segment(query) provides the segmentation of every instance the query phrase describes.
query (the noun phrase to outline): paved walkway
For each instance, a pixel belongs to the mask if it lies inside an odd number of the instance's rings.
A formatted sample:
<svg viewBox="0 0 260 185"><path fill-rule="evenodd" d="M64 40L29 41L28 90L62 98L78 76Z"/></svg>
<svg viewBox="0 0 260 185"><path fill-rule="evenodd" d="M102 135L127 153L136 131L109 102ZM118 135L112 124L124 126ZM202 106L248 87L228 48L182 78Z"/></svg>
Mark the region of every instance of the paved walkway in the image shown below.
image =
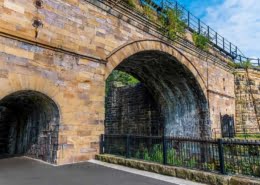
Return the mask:
<svg viewBox="0 0 260 185"><path fill-rule="evenodd" d="M0 185L176 185L175 182L172 183L160 180L131 173L117 169L106 166L94 161L90 162L69 165L59 166L58 167L46 164L41 162L26 158L22 157L18 158L0 159Z"/></svg>

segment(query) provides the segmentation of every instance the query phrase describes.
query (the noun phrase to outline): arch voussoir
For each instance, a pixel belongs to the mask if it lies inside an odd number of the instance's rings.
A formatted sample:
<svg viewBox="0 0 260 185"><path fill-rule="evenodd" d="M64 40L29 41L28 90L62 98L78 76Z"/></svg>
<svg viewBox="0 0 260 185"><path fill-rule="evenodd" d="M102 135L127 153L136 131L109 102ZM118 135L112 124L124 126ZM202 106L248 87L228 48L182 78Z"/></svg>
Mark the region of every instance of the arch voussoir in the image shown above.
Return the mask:
<svg viewBox="0 0 260 185"><path fill-rule="evenodd" d="M112 71L122 62L129 57L137 53L145 51L158 51L163 52L169 54L175 58L175 59L186 67L191 72L198 82L206 98L207 96L207 89L205 81L202 77L198 70L192 62L194 58L189 58L186 56L184 54L174 47L165 42L158 40L138 40L140 41L135 41L131 43L126 44L118 48L112 52L111 53L107 58L106 71L105 77L107 78Z"/></svg>

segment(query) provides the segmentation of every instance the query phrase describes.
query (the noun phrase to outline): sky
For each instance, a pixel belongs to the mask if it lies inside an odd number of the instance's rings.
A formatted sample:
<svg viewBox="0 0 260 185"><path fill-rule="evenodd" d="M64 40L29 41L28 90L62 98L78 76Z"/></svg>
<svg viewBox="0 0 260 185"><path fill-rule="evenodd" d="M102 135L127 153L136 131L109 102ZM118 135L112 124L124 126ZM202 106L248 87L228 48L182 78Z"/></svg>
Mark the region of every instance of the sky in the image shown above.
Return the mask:
<svg viewBox="0 0 260 185"><path fill-rule="evenodd" d="M200 18L207 24L221 35L238 47L242 51L245 56L249 57L253 57L260 58L260 0L179 0L177 1L193 13Z"/></svg>

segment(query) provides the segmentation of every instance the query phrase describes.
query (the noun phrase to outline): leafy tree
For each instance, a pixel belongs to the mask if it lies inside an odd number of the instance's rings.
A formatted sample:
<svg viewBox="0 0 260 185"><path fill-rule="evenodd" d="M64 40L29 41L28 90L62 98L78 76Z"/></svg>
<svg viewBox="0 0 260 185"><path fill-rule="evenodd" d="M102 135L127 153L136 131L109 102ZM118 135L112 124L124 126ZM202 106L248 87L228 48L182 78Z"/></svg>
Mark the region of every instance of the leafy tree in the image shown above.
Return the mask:
<svg viewBox="0 0 260 185"><path fill-rule="evenodd" d="M134 77L131 75L122 71L116 70L114 70L107 79L106 82L106 94L107 92L108 94L109 90L114 82L119 83L123 86L130 85L134 85L140 82L138 81L140 80L138 80Z"/></svg>

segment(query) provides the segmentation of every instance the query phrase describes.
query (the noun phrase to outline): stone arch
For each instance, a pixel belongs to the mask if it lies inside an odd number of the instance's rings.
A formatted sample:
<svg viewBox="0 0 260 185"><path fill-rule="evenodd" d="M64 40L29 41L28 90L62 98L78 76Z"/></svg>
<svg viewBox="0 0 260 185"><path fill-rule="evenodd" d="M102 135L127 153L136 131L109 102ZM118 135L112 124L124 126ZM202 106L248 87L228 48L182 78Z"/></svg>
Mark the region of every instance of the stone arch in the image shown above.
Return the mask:
<svg viewBox="0 0 260 185"><path fill-rule="evenodd" d="M119 47L110 53L107 58L106 70L105 71L105 78L107 78L112 71L123 61L136 53L144 51L160 51L166 53L167 53L175 58L179 62L189 69L189 70L194 76L197 80L205 96L207 97L207 88L205 80L204 80L199 72L189 59L181 52L173 46L163 41L159 40L139 40L137 41L131 42Z"/></svg>
<svg viewBox="0 0 260 185"><path fill-rule="evenodd" d="M199 72L190 60L182 53L172 46L164 42L155 40L143 40L127 44L112 52L107 58L106 77L115 69L124 71L136 77L145 84L145 85L154 98L162 111L164 122L164 134L172 136L184 136L203 137L210 136L209 114L207 96L207 90L205 82Z"/></svg>
<svg viewBox="0 0 260 185"><path fill-rule="evenodd" d="M0 155L5 156L21 155L25 155L43 160L52 163L56 163L57 157L58 145L59 129L60 117L59 110L55 102L50 98L44 94L36 91L26 90L17 91L8 95L0 100L0 112L1 116L0 123L0 142L1 146Z"/></svg>
<svg viewBox="0 0 260 185"><path fill-rule="evenodd" d="M48 79L38 74L29 75L23 74L14 73L10 72L7 79L3 78L0 79L0 83L2 84L2 88L0 92L0 99L2 99L10 94L14 93L18 91L23 91L27 90L32 91L36 91L41 93L47 96L53 100L57 106L61 116L62 112L61 110L62 106L62 101L59 95L61 94L60 89L58 85L55 85L55 83Z"/></svg>
<svg viewBox="0 0 260 185"><path fill-rule="evenodd" d="M17 155L25 155L52 163L57 163L58 158L57 153L58 149L59 127L60 123L63 122L63 116L62 112L63 106L63 98L62 93L59 88L54 82L36 73L29 75L14 73L10 72L7 78L1 78L0 83L3 84L0 94L0 127L3 126L0 130L0 138L8 143L0 141L0 143L5 144L0 151L0 157L3 157ZM24 132L20 132L21 138L20 136L17 142L18 144L12 147L10 142L7 141L16 136L12 135L11 137L10 133L14 134L17 130L14 128L19 128L20 130L24 130ZM30 135L35 137L30 138L25 132L25 128L27 128ZM47 143L47 140L51 140L52 145L45 145L42 143ZM3 124L10 122L10 125ZM35 127L34 130L30 129L29 128ZM18 148L19 142L21 146ZM28 140L28 142L24 141Z"/></svg>

